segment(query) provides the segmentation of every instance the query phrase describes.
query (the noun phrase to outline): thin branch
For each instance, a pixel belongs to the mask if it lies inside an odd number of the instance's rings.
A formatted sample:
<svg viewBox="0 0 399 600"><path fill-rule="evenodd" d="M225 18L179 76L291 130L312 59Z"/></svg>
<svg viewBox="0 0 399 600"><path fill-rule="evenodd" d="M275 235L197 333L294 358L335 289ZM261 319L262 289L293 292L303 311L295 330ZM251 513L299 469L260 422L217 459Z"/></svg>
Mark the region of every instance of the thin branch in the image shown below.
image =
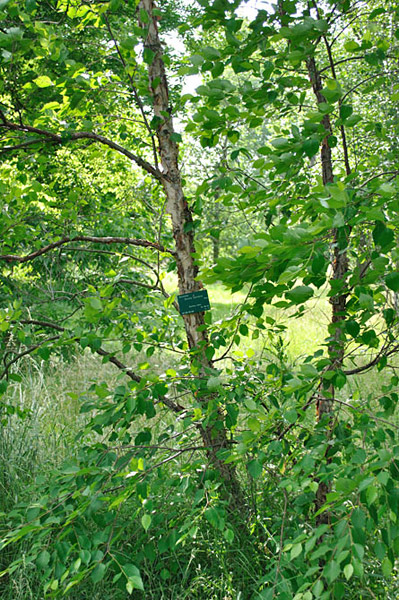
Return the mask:
<svg viewBox="0 0 399 600"><path fill-rule="evenodd" d="M118 359L110 353L106 351L101 348L95 350L99 355L108 358L108 361L112 363L122 371L135 382L140 383L141 379L138 375L131 370Z"/></svg>
<svg viewBox="0 0 399 600"><path fill-rule="evenodd" d="M106 250L98 250L86 248L81 248L69 247L68 250L102 254L127 257L144 265L156 276L156 284L150 285L128 279L120 279L114 282L115 284L122 283L126 283L146 288L160 291L163 296L167 299L171 297L165 289L159 276L159 272L146 261L129 253L108 251ZM177 301L173 301L173 305L179 313L179 309ZM159 264L159 250L158 252L158 266ZM159 241L159 248L162 247Z"/></svg>
<svg viewBox="0 0 399 600"><path fill-rule="evenodd" d="M276 597L275 596L275 592L278 581L279 576L281 567L281 563L283 548L283 542L285 522L287 513L288 497L287 493L285 489L283 489L284 499L284 504L280 534L279 551L276 572L275 579L273 585L272 591L273 595L272 598Z"/></svg>
<svg viewBox="0 0 399 600"><path fill-rule="evenodd" d="M153 285L148 284L130 279L125 278L121 278L114 282L116 285L121 284L133 285L136 286L144 288L150 290L159 290L157 283Z"/></svg>
<svg viewBox="0 0 399 600"><path fill-rule="evenodd" d="M20 263L24 263L34 259L52 250L71 242L82 241L103 244L110 244L117 243L142 247L154 248L159 251L168 253L173 255L176 253L156 243L147 240L131 238L117 237L105 237L83 236L75 236L73 237L65 237L60 240L47 245L36 251L24 256L12 255L13 254L4 255L0 255L0 260L4 260L9 263L15 262Z"/></svg>
<svg viewBox="0 0 399 600"><path fill-rule="evenodd" d="M349 375L358 374L368 370L377 364L382 357L387 357L399 351L399 344L398 344L385 353L384 348L376 355L374 359L365 365L349 370L343 371L344 375Z"/></svg>
<svg viewBox="0 0 399 600"><path fill-rule="evenodd" d="M335 67L343 63L344 63L355 60L364 59L364 58L363 54L362 56L358 56L352 57L347 58L336 61L334 64ZM330 65L326 66L319 70L320 73L322 73L330 68ZM329 44L330 49L331 48L331 44Z"/></svg>
<svg viewBox="0 0 399 600"><path fill-rule="evenodd" d="M371 177L362 184L361 183L360 188L364 187L373 180L380 177L387 175L399 175L399 171L397 170L395 171L388 171L382 172Z"/></svg>
<svg viewBox="0 0 399 600"><path fill-rule="evenodd" d="M391 73L390 71L383 71L377 74L374 74L368 77L361 81L353 87L341 98L341 102L343 103L347 97L349 95L352 93L358 88L365 83L366 83L372 79L376 79L387 75Z"/></svg>
<svg viewBox="0 0 399 600"><path fill-rule="evenodd" d="M129 253L95 249L87 248L73 247L69 247L67 251L72 251L85 252L97 254L102 254L120 257L127 257L142 264L152 271L157 278L158 275L156 269L152 265L141 258ZM158 245L161 246L161 244Z"/></svg>
<svg viewBox="0 0 399 600"><path fill-rule="evenodd" d="M343 124L341 124L340 128L344 158L346 173L348 176L351 174L351 170L349 160L348 148L347 143L346 137L345 128ZM332 76L335 79L337 79L335 68L338 63L334 62L333 55L332 56L331 46L328 41L326 35L323 35L323 39L325 44ZM341 107L343 101L339 101L339 106ZM319 70L319 75L321 72Z"/></svg>
<svg viewBox="0 0 399 600"><path fill-rule="evenodd" d="M58 331L62 332L65 331L65 328L55 323L51 322L33 319L24 319L19 321L19 323L24 324L29 324L36 325L47 328L51 328Z"/></svg>
<svg viewBox="0 0 399 600"><path fill-rule="evenodd" d="M0 153L4 153L9 151L13 151L26 148L34 144L41 143L44 141L40 139L33 139L35 140L31 140L12 146L6 146L0 149Z"/></svg>
<svg viewBox="0 0 399 600"><path fill-rule="evenodd" d="M58 340L60 336L53 336L46 339L39 343L29 347L24 351L16 355L13 359L6 363L5 362L5 367L3 371L0 376L0 380L4 378L4 377L8 375L9 368L14 364L21 358L31 353L40 347L49 342L56 340Z"/></svg>
<svg viewBox="0 0 399 600"><path fill-rule="evenodd" d="M95 352L105 358L120 370L124 372L129 378L138 383L140 383L141 379L138 375L123 363L111 353L106 351L99 347ZM22 357L32 352L39 347L48 342L58 339L61 336L53 336L36 345L32 346L25 351L17 355L13 360L6 364L5 369L0 378L1 379L6 375L7 375L9 367L16 362ZM54 323L46 321L30 320L22 320L22 324L32 324L57 330L63 332L68 330ZM162 396L159 400L175 413L180 413L186 409L183 406L164 396ZM75 337L74 340L78 342L79 338Z"/></svg>
<svg viewBox="0 0 399 600"><path fill-rule="evenodd" d="M351 12L355 12L355 17L348 22L335 36L332 40L330 45L333 45L346 29L355 21L357 21L362 14L366 14L357 10L356 5L359 3L354 3L351 10L346 12L344 16L348 16ZM330 21L330 25L332 24L336 21L341 17L342 17L342 13L341 12L338 16Z"/></svg>
<svg viewBox="0 0 399 600"><path fill-rule="evenodd" d="M127 65L122 53L119 45L117 42L112 30L106 13L103 13L103 17L107 28L111 38L114 43L116 50L124 68L128 76L132 89L135 101L138 107L143 118L144 123L147 130L149 134L151 141L153 155L156 169L159 169L158 159L158 155L154 138L154 134L148 121L146 113L145 113L143 104L139 96L133 79L127 69Z"/></svg>
<svg viewBox="0 0 399 600"><path fill-rule="evenodd" d="M5 118L4 113L0 111L1 120L0 127L4 128L11 131L20 131L35 134L44 138L45 141L59 144L63 144L69 141L73 141L83 139L91 139L109 147L119 152L134 162L160 182L164 180L164 175L155 167L145 160L138 156L111 140L102 135L92 132L73 132L69 133L63 138L62 136L52 132L23 124L12 123ZM3 148L0 153L16 149L18 146ZM39 139L34 141L40 141Z"/></svg>
<svg viewBox="0 0 399 600"><path fill-rule="evenodd" d="M391 427L399 430L399 426L391 422L380 417L378 417L368 411L363 410L348 403L339 399L335 398L334 401L350 409L360 413L365 414L374 420L377 421L381 422Z"/></svg>
<svg viewBox="0 0 399 600"><path fill-rule="evenodd" d="M237 320L237 321L234 333L232 337L232 340L225 352L219 357L214 359L213 362L216 362L226 358L232 347L233 346L238 329L241 322L241 315ZM250 288L244 300L241 304L242 306L245 305L251 293L254 286L254 284L251 284Z"/></svg>

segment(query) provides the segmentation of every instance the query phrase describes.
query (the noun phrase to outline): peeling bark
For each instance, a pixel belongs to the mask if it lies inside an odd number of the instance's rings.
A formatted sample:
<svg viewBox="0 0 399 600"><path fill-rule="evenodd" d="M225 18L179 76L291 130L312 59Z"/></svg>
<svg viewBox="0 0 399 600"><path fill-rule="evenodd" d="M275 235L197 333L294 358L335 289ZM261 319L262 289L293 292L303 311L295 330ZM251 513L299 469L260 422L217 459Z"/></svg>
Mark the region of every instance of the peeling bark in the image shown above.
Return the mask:
<svg viewBox="0 0 399 600"><path fill-rule="evenodd" d="M149 84L154 114L160 119L157 131L158 149L162 171L162 182L167 200L166 211L170 214L172 222L179 290L180 294L201 290L202 284L197 280L198 270L193 257L195 251L192 213L184 196L178 159L178 145L174 138L174 130L169 97L168 85L163 57L163 52L158 30L157 19L153 14L155 3L151 0L140 0L139 9L144 9L148 16L148 22L139 24L145 31L144 48L149 49L153 58L148 68ZM213 468L217 469L229 487L236 501L242 497L234 468L231 464L227 465L216 456L218 450L229 445L224 425L216 432L212 426L199 427L204 445L208 450L208 456ZM206 376L206 370L213 367L212 362L206 357L205 350L208 344L206 327L197 328L204 325L204 313L195 313L182 316L190 350L195 350L195 356L202 366L202 374ZM209 398L205 397L201 400L206 403Z"/></svg>

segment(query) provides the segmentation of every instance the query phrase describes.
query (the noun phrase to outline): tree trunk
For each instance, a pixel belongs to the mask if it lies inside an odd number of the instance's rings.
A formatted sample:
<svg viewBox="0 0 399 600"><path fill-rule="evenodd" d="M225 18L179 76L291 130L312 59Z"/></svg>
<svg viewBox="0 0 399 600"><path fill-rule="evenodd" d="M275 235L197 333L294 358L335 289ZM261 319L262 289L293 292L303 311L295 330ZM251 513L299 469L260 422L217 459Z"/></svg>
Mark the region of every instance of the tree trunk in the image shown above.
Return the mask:
<svg viewBox="0 0 399 600"><path fill-rule="evenodd" d="M328 351L331 362L328 370L334 370L342 367L345 349L339 324L345 320L346 302L346 294L342 293L329 298L332 306L332 339L328 347ZM340 231L335 227L332 231L332 246L333 250L332 271L332 279L344 281L348 271L348 258L346 250L347 243L343 244L340 235ZM332 157L328 139L332 132L330 117L327 113L322 120L326 133L321 146L322 179L324 186L334 181ZM326 99L322 93L322 81L313 56L307 62L307 68L312 87L318 103L325 103ZM334 396L334 387L330 386L330 398L320 394L317 406L318 419L328 418L331 427ZM329 483L320 482L316 497L316 510L320 509L326 502L326 496L330 489ZM328 511L320 515L318 520L319 524L328 522L329 518Z"/></svg>
<svg viewBox="0 0 399 600"><path fill-rule="evenodd" d="M140 26L146 30L144 48L150 50L149 55L153 57L148 69L149 83L154 114L160 119L157 131L158 147L162 169L162 182L167 200L166 210L171 217L176 250L176 258L179 292L183 294L200 290L203 286L196 278L198 274L198 268L195 264L193 255L195 251L192 225L192 213L184 196L178 160L178 145L174 137L174 130L169 101L169 94L162 49L157 24L157 17L152 13L155 6L154 0L140 0L139 9L144 9L148 16L148 23L140 22ZM242 497L234 466L219 459L217 454L220 449L228 447L229 443L224 425L216 429L209 425L204 427L200 425L199 428L211 465L218 470L232 493L236 503ZM207 377L207 369L213 368L211 360L207 358L205 351L209 342L204 320L204 312L182 315L189 347L193 351L193 360L198 360L201 366L201 375ZM204 397L199 399L206 403L209 397Z"/></svg>

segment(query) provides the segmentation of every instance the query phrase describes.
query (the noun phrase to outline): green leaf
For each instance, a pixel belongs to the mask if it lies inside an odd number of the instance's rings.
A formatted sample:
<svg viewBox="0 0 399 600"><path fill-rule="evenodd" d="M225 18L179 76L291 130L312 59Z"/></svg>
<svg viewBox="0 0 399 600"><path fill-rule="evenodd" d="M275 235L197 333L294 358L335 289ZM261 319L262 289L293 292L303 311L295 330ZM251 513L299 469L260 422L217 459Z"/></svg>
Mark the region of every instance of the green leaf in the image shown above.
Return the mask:
<svg viewBox="0 0 399 600"><path fill-rule="evenodd" d="M247 468L249 473L254 479L258 479L261 476L262 472L262 466L261 464L258 460L254 459L247 463Z"/></svg>
<svg viewBox="0 0 399 600"><path fill-rule="evenodd" d="M323 269L326 263L326 262L325 258L323 254L316 254L312 261L311 266L312 271L315 275L316 274L320 273Z"/></svg>
<svg viewBox="0 0 399 600"><path fill-rule="evenodd" d="M351 105L347 105L343 104L340 107L339 112L340 110L340 117L344 120L351 116L351 115L353 112L353 108Z"/></svg>
<svg viewBox="0 0 399 600"><path fill-rule="evenodd" d="M395 271L390 273L385 277L385 282L388 288L395 292L399 292L399 272Z"/></svg>
<svg viewBox="0 0 399 600"><path fill-rule="evenodd" d="M219 510L214 507L210 507L205 510L204 514L206 518L211 525L217 529L223 529L224 525L224 520Z"/></svg>
<svg viewBox="0 0 399 600"><path fill-rule="evenodd" d="M361 50L361 46L356 42L352 40L350 40L344 44L345 49L349 52L358 51L356 50Z"/></svg>
<svg viewBox="0 0 399 600"><path fill-rule="evenodd" d="M303 286L298 286L287 292L286 293L286 297L295 304L299 304L307 301L311 297L313 296L313 289L309 286L305 286L301 285Z"/></svg>
<svg viewBox="0 0 399 600"><path fill-rule="evenodd" d="M100 298L96 297L91 297L87 299L87 300L91 308L95 310L96 311L101 311L103 310L103 306L101 301Z"/></svg>
<svg viewBox="0 0 399 600"><path fill-rule="evenodd" d="M207 387L209 391L213 392L218 390L221 386L222 382L221 378L216 376L213 376L208 379L207 383Z"/></svg>
<svg viewBox="0 0 399 600"><path fill-rule="evenodd" d="M133 577L129 577L126 587L127 591L130 593L134 590L132 589L137 589L143 591L144 591L144 587L143 582L140 576L131 576Z"/></svg>
<svg viewBox="0 0 399 600"><path fill-rule="evenodd" d="M346 580L348 580L352 577L354 569L352 565L353 564L349 564L345 565L344 569L343 569Z"/></svg>
<svg viewBox="0 0 399 600"><path fill-rule="evenodd" d="M359 303L361 307L367 310L373 310L374 304L374 302L373 297L368 294L366 294L362 292L359 296Z"/></svg>
<svg viewBox="0 0 399 600"><path fill-rule="evenodd" d="M50 554L48 551L44 550L38 556L36 560L36 563L38 567L42 569L46 568L50 560Z"/></svg>
<svg viewBox="0 0 399 600"><path fill-rule="evenodd" d="M332 584L331 583L336 580L340 573L340 568L339 563L334 560L330 560L324 568L323 570L323 574L326 578L328 582L328 583Z"/></svg>
<svg viewBox="0 0 399 600"><path fill-rule="evenodd" d="M296 410L294 409L293 409L286 411L284 414L285 419L291 424L295 423L298 417L298 414ZM287 382L290 383L290 382L291 381Z"/></svg>
<svg viewBox="0 0 399 600"><path fill-rule="evenodd" d="M192 55L189 60L193 65L200 66L202 63L203 65L204 60L203 56L196 54L194 55Z"/></svg>
<svg viewBox="0 0 399 600"><path fill-rule="evenodd" d="M378 497L378 489L374 486L369 486L367 489L366 494L366 498L368 506L372 505L376 500Z"/></svg>
<svg viewBox="0 0 399 600"><path fill-rule="evenodd" d="M320 597L324 590L324 588L323 582L320 578L314 585L312 590L315 597Z"/></svg>
<svg viewBox="0 0 399 600"><path fill-rule="evenodd" d="M319 374L318 370L312 364L309 363L301 365L301 370L304 375L309 378L313 378L318 376Z"/></svg>
<svg viewBox="0 0 399 600"><path fill-rule="evenodd" d="M143 59L146 64L151 65L155 57L155 52L149 48L147 47L145 47L143 53Z"/></svg>
<svg viewBox="0 0 399 600"><path fill-rule="evenodd" d="M170 139L175 142L180 143L183 141L182 135L179 133L178 133L175 132L170 135Z"/></svg>
<svg viewBox="0 0 399 600"><path fill-rule="evenodd" d="M51 86L55 85L54 84L50 78L48 76L44 75L42 76L40 76L32 81L35 83L36 83L37 86L41 88L45 88Z"/></svg>
<svg viewBox="0 0 399 600"><path fill-rule="evenodd" d="M351 337L356 338L358 335L360 331L360 327L358 323L357 322L352 320L349 320L345 322L345 329L349 334Z"/></svg>
<svg viewBox="0 0 399 600"><path fill-rule="evenodd" d="M228 528L224 531L223 535L227 542L231 544L234 540L234 533L232 529Z"/></svg>
<svg viewBox="0 0 399 600"><path fill-rule="evenodd" d="M92 572L91 574L91 578L94 583L97 583L102 580L105 574L106 570L106 565L102 563L99 563Z"/></svg>
<svg viewBox="0 0 399 600"><path fill-rule="evenodd" d="M383 560L384 557L386 553L386 548L384 544L380 541L377 541L374 547L374 551L376 555L379 560Z"/></svg>
<svg viewBox="0 0 399 600"><path fill-rule="evenodd" d="M306 155L310 158L317 154L319 150L320 144L320 142L318 138L310 138L306 140L305 141L303 145L303 149Z"/></svg>
<svg viewBox="0 0 399 600"><path fill-rule="evenodd" d="M141 521L142 525L146 532L149 529L152 519L150 515L148 514L144 514L141 519Z"/></svg>
<svg viewBox="0 0 399 600"><path fill-rule="evenodd" d="M393 566L391 562L388 557L385 557L383 561L381 566L383 574L386 577L390 577L391 575Z"/></svg>
<svg viewBox="0 0 399 600"><path fill-rule="evenodd" d="M247 422L249 429L255 433L257 433L261 430L261 426L259 420L254 417L250 417Z"/></svg>
<svg viewBox="0 0 399 600"><path fill-rule="evenodd" d="M219 50L215 48L208 46L205 47L201 49L201 53L206 59L211 60L219 59L221 55Z"/></svg>
<svg viewBox="0 0 399 600"><path fill-rule="evenodd" d="M146 10L142 8L140 8L139 14L141 22L145 24L149 23L150 19L149 20L149 16Z"/></svg>
<svg viewBox="0 0 399 600"><path fill-rule="evenodd" d="M391 244L394 240L394 234L392 230L388 228L380 221L378 221L373 231L373 237L375 244L380 246L382 250L383 249Z"/></svg>
<svg viewBox="0 0 399 600"><path fill-rule="evenodd" d="M135 589L139 590L144 591L144 587L142 579L140 575L140 571L135 565L131 564L125 564L122 568L125 575L128 579L126 586L127 591L132 590L128 593L130 593Z"/></svg>
<svg viewBox="0 0 399 600"><path fill-rule="evenodd" d="M86 549L82 549L79 553L79 557L81 558L82 562L88 565L90 561L91 555L90 551Z"/></svg>
<svg viewBox="0 0 399 600"><path fill-rule="evenodd" d="M298 543L294 544L291 550L290 557L291 560L295 559L297 557L302 553L303 547L301 543Z"/></svg>
<svg viewBox="0 0 399 600"><path fill-rule="evenodd" d="M362 120L362 116L360 115L352 115L345 120L345 125L348 127L353 127Z"/></svg>

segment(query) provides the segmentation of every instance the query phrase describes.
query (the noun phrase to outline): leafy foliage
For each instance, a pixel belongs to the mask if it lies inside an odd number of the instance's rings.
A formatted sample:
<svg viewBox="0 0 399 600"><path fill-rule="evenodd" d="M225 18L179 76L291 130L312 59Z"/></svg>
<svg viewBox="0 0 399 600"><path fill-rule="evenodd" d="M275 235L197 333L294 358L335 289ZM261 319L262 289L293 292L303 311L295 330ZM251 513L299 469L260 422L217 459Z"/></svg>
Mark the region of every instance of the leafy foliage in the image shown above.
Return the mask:
<svg viewBox="0 0 399 600"><path fill-rule="evenodd" d="M61 365L90 362L90 383L69 394L78 407L78 424L64 454L42 473L32 463L26 491L15 490L0 509L3 582L28 568L43 598L113 590L113 597L161 597L160 580L172 597L203 598L230 594L255 600L397 597L399 455L397 405L398 182L397 111L398 6L381 1L371 7L348 2L320 4L282 1L250 19L239 15L240 1L204 0L186 16L180 3L164 2L160 10L150 2L1 2L0 125L2 130L0 347L3 359L0 387L1 427L8 433L34 421L32 411L14 400L33 363L48 375ZM204 281L246 295L231 313L180 316L168 277L184 291L199 289L198 268ZM319 304L333 313L324 320L324 339L319 344L305 336L301 350L293 357L285 341L292 322L315 314ZM168 93L166 77L202 75L195 93L180 95L179 84ZM159 49L157 27L164 36L182 34L188 55ZM361 383L376 372L377 384ZM186 198L179 197L181 171ZM184 132L172 129L176 115ZM14 478L5 470L3 487Z"/></svg>

